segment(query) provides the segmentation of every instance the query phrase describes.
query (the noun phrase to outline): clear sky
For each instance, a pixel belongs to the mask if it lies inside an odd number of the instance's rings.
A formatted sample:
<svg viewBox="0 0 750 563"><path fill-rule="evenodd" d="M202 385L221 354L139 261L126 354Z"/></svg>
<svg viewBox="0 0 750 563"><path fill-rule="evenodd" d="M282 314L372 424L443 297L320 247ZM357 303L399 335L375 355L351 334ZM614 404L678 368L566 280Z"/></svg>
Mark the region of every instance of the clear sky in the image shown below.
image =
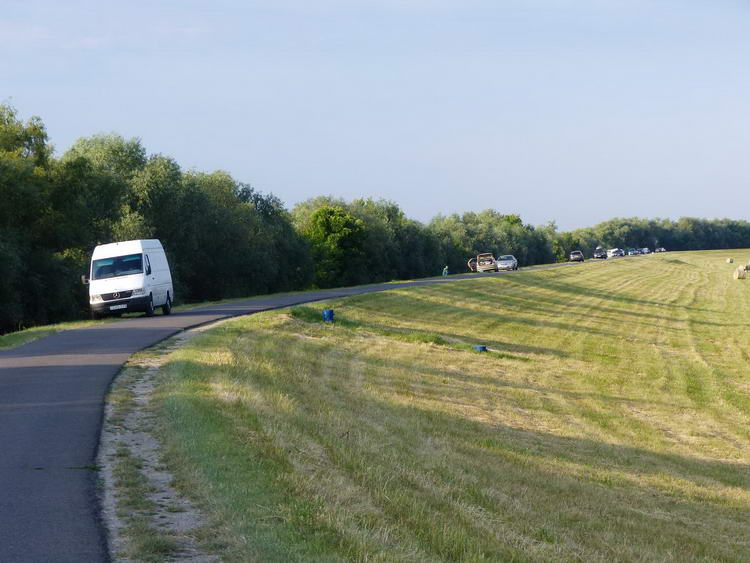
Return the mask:
<svg viewBox="0 0 750 563"><path fill-rule="evenodd" d="M409 216L425 221L437 214L494 208L538 225L554 219L565 230L617 216L672 217L682 216L750 218L750 3L746 0L467 0L145 1L3 0L0 15L0 101L12 104L22 116L40 115L59 154L79 137L107 131L141 138L148 151L173 156L183 167L206 171L221 169L265 192L273 192L289 205L316 195L386 198L399 203Z"/></svg>

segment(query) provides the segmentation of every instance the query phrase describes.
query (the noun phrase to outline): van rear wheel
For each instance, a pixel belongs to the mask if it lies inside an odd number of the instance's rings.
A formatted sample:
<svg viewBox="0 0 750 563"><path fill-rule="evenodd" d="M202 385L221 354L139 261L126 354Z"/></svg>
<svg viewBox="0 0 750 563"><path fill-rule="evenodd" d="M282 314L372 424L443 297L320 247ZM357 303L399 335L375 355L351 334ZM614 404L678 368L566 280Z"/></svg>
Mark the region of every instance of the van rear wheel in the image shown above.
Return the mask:
<svg viewBox="0 0 750 563"><path fill-rule="evenodd" d="M146 306L145 313L147 317L152 317L154 314L153 296L151 294L146 304Z"/></svg>
<svg viewBox="0 0 750 563"><path fill-rule="evenodd" d="M169 315L171 312L172 303L171 302L171 298L169 294L167 294L167 298L165 304L161 307L163 315Z"/></svg>

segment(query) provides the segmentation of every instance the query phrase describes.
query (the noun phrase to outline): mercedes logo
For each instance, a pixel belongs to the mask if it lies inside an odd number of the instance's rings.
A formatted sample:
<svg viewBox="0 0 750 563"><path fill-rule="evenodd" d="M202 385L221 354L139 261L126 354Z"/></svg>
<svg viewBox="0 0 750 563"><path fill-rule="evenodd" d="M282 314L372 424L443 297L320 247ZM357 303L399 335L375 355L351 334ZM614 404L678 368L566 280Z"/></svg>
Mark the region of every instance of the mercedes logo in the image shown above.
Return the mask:
<svg viewBox="0 0 750 563"><path fill-rule="evenodd" d="M113 298L116 299L120 297L120 293L118 292L114 293L113 294Z"/></svg>

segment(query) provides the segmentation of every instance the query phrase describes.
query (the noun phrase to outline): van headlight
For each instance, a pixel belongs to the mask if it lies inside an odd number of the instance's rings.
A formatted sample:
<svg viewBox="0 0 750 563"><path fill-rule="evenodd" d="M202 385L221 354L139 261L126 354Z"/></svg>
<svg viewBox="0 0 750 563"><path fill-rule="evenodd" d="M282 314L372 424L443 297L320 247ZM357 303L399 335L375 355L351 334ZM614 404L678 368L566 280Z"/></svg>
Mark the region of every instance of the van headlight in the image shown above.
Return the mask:
<svg viewBox="0 0 750 563"><path fill-rule="evenodd" d="M99 303L103 301L102 296L100 295L91 295L90 298L90 302L93 303Z"/></svg>
<svg viewBox="0 0 750 563"><path fill-rule="evenodd" d="M137 288L133 290L131 295L134 296L140 296L145 294L145 292L144 288Z"/></svg>

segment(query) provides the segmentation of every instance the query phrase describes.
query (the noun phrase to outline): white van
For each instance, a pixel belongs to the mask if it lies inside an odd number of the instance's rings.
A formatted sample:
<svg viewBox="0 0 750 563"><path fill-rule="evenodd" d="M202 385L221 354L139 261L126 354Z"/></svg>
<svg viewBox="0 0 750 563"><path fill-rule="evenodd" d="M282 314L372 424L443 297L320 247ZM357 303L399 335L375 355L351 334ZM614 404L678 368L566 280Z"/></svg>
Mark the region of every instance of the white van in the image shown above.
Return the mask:
<svg viewBox="0 0 750 563"><path fill-rule="evenodd" d="M89 277L84 276L84 283L89 283L89 299L92 316L96 317L109 314L118 315L126 312L141 311L152 317L155 307L161 307L164 315L170 314L174 295L171 274L165 253L159 240L136 240L100 245L95 248L92 256Z"/></svg>

